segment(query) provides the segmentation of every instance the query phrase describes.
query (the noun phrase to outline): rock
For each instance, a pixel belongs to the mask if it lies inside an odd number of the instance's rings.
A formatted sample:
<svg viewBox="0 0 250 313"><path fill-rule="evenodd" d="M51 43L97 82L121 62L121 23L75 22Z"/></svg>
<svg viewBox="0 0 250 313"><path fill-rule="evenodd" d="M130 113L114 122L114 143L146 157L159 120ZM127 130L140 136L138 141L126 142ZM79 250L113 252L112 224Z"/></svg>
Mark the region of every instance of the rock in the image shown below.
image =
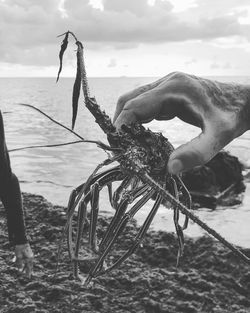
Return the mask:
<svg viewBox="0 0 250 313"><path fill-rule="evenodd" d="M218 204L227 206L235 205L241 203L241 199L239 196L245 189L245 185L243 181L243 173L242 175L243 166L240 162L237 157L231 155L227 152L223 151L217 154L213 159L203 166L199 166L182 174L183 181L190 192L194 203L194 207L202 207L215 208Z"/></svg>

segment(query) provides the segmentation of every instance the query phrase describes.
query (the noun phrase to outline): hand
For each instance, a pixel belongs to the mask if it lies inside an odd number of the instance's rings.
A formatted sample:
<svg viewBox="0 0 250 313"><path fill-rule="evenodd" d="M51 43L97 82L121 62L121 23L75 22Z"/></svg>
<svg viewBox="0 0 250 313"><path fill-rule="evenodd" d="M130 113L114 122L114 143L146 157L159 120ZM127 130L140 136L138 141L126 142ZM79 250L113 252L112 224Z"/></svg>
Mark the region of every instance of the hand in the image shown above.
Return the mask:
<svg viewBox="0 0 250 313"><path fill-rule="evenodd" d="M24 244L16 245L15 248L16 263L18 268L20 271L24 271L26 276L30 278L31 278L33 271L33 266L34 256L31 248L29 244L30 243L28 243Z"/></svg>
<svg viewBox="0 0 250 313"><path fill-rule="evenodd" d="M249 129L250 121L250 110L248 100L249 87L242 85L228 84L216 82L206 79L199 78L191 75L176 72L170 74L159 80L153 83L136 89L120 97L118 101L114 118L114 124L119 130L122 124L129 124L138 121L142 123L149 122L154 119L159 120L167 120L177 117L188 123L201 128L203 132L191 141L179 147L171 154L168 164L169 173L176 174L207 162L232 140Z"/></svg>

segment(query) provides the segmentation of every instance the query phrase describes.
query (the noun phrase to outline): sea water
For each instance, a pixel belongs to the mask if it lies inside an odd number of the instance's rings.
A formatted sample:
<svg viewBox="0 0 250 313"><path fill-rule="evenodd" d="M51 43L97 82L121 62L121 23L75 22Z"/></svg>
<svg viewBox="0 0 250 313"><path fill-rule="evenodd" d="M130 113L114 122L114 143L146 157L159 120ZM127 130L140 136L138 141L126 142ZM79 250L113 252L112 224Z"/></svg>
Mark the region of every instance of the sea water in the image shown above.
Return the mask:
<svg viewBox="0 0 250 313"><path fill-rule="evenodd" d="M7 144L9 150L26 146L59 144L79 140L73 135L34 110L17 104L21 103L31 104L65 125L71 128L71 105L73 78L63 78L56 84L54 78L0 78L0 106L4 120ZM79 143L71 145L49 148L39 148L23 150L10 153L11 161L13 170L19 178L22 191L41 195L54 204L66 206L72 189L85 181L97 165L108 156L93 143ZM246 180L247 188L245 192L242 204L232 207L219 207L215 210L201 209L195 213L203 220L215 229L227 239L235 244L250 248L250 183ZM100 106L111 118L114 113L116 102L119 96L135 88L155 80L157 78L122 78L90 78L89 82L91 90L91 95L95 96ZM163 133L172 143L176 147L186 142L199 134L200 130L177 119L170 121L154 121L146 125L152 130ZM82 97L79 104L79 115L76 122L75 131L86 139L106 141L105 135L95 122L93 117L84 106ZM245 166L247 172L250 165L250 131L236 139L225 148L233 154L238 156ZM153 229L173 232L174 228L171 210L161 207L152 224ZM108 201L106 190L101 195L100 209L105 215L113 213ZM215 77L220 81L232 81L242 83L250 83L250 77ZM198 236L205 232L191 222L185 233L191 236ZM137 215L138 222L142 223L152 204L151 202L141 209Z"/></svg>

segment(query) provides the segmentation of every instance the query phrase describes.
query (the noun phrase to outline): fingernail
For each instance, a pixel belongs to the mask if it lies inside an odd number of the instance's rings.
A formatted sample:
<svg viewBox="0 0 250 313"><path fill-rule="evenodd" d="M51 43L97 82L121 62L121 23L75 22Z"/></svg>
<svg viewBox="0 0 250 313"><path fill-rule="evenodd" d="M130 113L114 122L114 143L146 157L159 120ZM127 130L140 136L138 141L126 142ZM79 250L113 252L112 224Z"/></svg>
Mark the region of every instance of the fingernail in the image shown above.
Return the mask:
<svg viewBox="0 0 250 313"><path fill-rule="evenodd" d="M174 160L169 161L168 166L168 170L170 174L174 174L175 175L179 173L183 170L183 166L182 162L178 159L174 159Z"/></svg>

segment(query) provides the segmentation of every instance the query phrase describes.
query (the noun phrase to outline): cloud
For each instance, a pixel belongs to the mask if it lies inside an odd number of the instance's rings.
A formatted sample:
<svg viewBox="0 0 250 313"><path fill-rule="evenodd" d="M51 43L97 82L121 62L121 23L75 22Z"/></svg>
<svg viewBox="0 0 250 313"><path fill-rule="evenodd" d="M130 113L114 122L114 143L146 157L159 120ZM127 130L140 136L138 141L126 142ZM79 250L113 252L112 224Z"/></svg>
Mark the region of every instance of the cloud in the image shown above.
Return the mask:
<svg viewBox="0 0 250 313"><path fill-rule="evenodd" d="M116 67L117 66L117 62L115 58L111 58L108 64L108 67L113 68L111 67Z"/></svg>
<svg viewBox="0 0 250 313"><path fill-rule="evenodd" d="M193 58L185 62L185 66L186 64L187 66L191 65L195 63L197 63L197 59Z"/></svg>
<svg viewBox="0 0 250 313"><path fill-rule="evenodd" d="M81 37L89 41L97 41L106 44L112 45L125 42L140 44L141 43L163 43L171 41L198 40L210 39L224 37L229 37L235 35L244 36L246 32L238 20L240 14L232 11L237 5L235 0L223 0L218 3L213 0L197 0L196 7L186 11L185 19L183 14L179 14L173 10L173 5L168 1L156 0L153 6L149 6L145 0L103 0L103 10L93 8L87 5L85 1L69 0L65 0L65 9L68 15L68 19L65 23L72 25L74 29ZM243 0L242 4L248 2Z"/></svg>
<svg viewBox="0 0 250 313"><path fill-rule="evenodd" d="M58 42L57 35L69 29L76 33L78 38L88 43L94 47L112 47L118 49L133 48L141 44L150 43L157 43L178 42L190 40L212 40L218 38L229 38L233 36L240 36L250 40L250 25L240 25L238 17L243 15L239 8L238 0L196 0L195 7L180 13L175 11L171 2L164 0L156 0L153 6L148 4L147 0L103 0L103 10L93 7L88 0L65 0L63 14L60 8L62 0L1 0L0 5L0 61L34 65L38 64L45 65L56 64L58 55ZM241 0L241 6L248 5L249 0Z"/></svg>
<svg viewBox="0 0 250 313"><path fill-rule="evenodd" d="M25 0L21 1L15 0L6 0L0 2L0 58L2 62L8 62L28 64L37 64L50 63L52 46L56 41L55 37L60 31L61 19L60 12L58 9L59 0L45 0L41 1L35 0Z"/></svg>
<svg viewBox="0 0 250 313"><path fill-rule="evenodd" d="M220 65L218 63L214 62L210 65L211 70L212 69L216 69L220 68Z"/></svg>
<svg viewBox="0 0 250 313"><path fill-rule="evenodd" d="M228 62L224 63L226 62L222 63L219 63L215 61L210 65L211 70L212 69L222 69L227 70L232 68L232 67L231 63Z"/></svg>
<svg viewBox="0 0 250 313"><path fill-rule="evenodd" d="M224 68L222 69L231 69L232 67L231 63L227 62L225 63L224 63L222 67Z"/></svg>
<svg viewBox="0 0 250 313"><path fill-rule="evenodd" d="M145 15L150 9L149 4L148 6L147 1L143 0L130 1L118 0L103 0L103 6L105 11L118 12L120 13L129 12L139 17Z"/></svg>

